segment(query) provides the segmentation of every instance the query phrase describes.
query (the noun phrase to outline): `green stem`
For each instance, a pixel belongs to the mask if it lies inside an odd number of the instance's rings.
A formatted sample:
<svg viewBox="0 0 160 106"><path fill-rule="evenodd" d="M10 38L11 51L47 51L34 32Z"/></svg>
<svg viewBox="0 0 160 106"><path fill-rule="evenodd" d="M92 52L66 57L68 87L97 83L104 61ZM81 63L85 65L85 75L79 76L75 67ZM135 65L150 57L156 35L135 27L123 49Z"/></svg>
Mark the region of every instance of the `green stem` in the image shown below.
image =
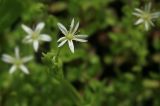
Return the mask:
<svg viewBox="0 0 160 106"><path fill-rule="evenodd" d="M69 97L71 98L76 105L77 106L82 106L83 101L82 100L81 96L80 96L78 91L75 89L71 83L65 80L62 81L62 82L64 89L66 89Z"/></svg>
<svg viewBox="0 0 160 106"><path fill-rule="evenodd" d="M55 72L52 74L56 76L53 78L56 78L59 82L60 80L60 84L62 87L63 88L68 92L65 92L68 97L72 100L73 100L74 103L78 106L83 106L81 105L83 101L82 100L81 96L80 96L78 91L76 90L72 84L65 79L64 80L64 75L62 67L62 63L59 58L60 53L61 49L62 48L58 48L57 51L56 55L55 56L55 64L56 64L54 68L53 67L52 72Z"/></svg>
<svg viewBox="0 0 160 106"><path fill-rule="evenodd" d="M58 48L55 58L56 63L58 60L58 56L59 58L61 48Z"/></svg>

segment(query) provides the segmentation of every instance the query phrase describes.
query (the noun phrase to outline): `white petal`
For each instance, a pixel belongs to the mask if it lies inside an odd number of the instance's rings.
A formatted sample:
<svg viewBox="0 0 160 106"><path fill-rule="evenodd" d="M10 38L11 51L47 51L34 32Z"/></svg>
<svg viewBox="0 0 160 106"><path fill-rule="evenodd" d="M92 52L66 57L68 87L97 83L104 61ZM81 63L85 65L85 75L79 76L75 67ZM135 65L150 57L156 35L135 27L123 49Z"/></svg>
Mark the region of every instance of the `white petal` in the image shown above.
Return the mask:
<svg viewBox="0 0 160 106"><path fill-rule="evenodd" d="M154 18L158 18L160 16L160 12L156 12L151 14L152 16L152 20Z"/></svg>
<svg viewBox="0 0 160 106"><path fill-rule="evenodd" d="M24 43L30 43L34 40L32 40L32 36L31 35L27 35L22 41Z"/></svg>
<svg viewBox="0 0 160 106"><path fill-rule="evenodd" d="M58 46L59 47L63 46L66 42L68 40L65 40L61 42Z"/></svg>
<svg viewBox="0 0 160 106"><path fill-rule="evenodd" d="M20 58L19 52L19 48L17 46L15 49L15 54L16 58Z"/></svg>
<svg viewBox="0 0 160 106"><path fill-rule="evenodd" d="M141 17L142 15L136 12L133 12L132 14L138 17Z"/></svg>
<svg viewBox="0 0 160 106"><path fill-rule="evenodd" d="M33 32L32 29L27 26L23 24L21 26L25 32L29 34L30 36Z"/></svg>
<svg viewBox="0 0 160 106"><path fill-rule="evenodd" d="M72 40L68 41L68 44L70 49L73 54L74 52L74 46Z"/></svg>
<svg viewBox="0 0 160 106"><path fill-rule="evenodd" d="M14 65L10 68L9 73L11 74L16 71L17 68L16 65Z"/></svg>
<svg viewBox="0 0 160 106"><path fill-rule="evenodd" d="M135 12L136 11L140 13L144 13L143 12L141 9L135 8Z"/></svg>
<svg viewBox="0 0 160 106"><path fill-rule="evenodd" d="M76 38L87 38L89 36L85 35L75 35Z"/></svg>
<svg viewBox="0 0 160 106"><path fill-rule="evenodd" d="M143 23L145 24L145 28L148 32L149 27L149 23L147 22Z"/></svg>
<svg viewBox="0 0 160 106"><path fill-rule="evenodd" d="M57 24L59 28L65 36L66 35L68 34L67 28L66 30L65 26L60 23Z"/></svg>
<svg viewBox="0 0 160 106"><path fill-rule="evenodd" d="M76 38L73 39L76 41L83 42L87 42L87 40Z"/></svg>
<svg viewBox="0 0 160 106"><path fill-rule="evenodd" d="M44 41L48 41L48 42L52 40L52 39L49 35L45 34L41 34L40 36L40 40Z"/></svg>
<svg viewBox="0 0 160 106"><path fill-rule="evenodd" d="M33 59L33 56L29 56L22 58L23 63L25 63Z"/></svg>
<svg viewBox="0 0 160 106"><path fill-rule="evenodd" d="M14 63L14 58L12 56L5 54L2 55L2 60L7 63Z"/></svg>
<svg viewBox="0 0 160 106"><path fill-rule="evenodd" d="M20 65L20 69L26 74L29 74L29 72L26 66L22 65Z"/></svg>
<svg viewBox="0 0 160 106"><path fill-rule="evenodd" d="M38 23L36 27L35 32L39 32L37 33L42 32L40 31L44 28L45 24L44 22L39 22L41 23Z"/></svg>
<svg viewBox="0 0 160 106"><path fill-rule="evenodd" d="M60 42L66 40L66 37L61 37L60 40L59 38L57 42Z"/></svg>
<svg viewBox="0 0 160 106"><path fill-rule="evenodd" d="M138 19L135 23L135 25L142 24L140 23L144 22L144 20L140 18L141 19Z"/></svg>
<svg viewBox="0 0 160 106"><path fill-rule="evenodd" d="M33 47L36 53L38 50L39 46L39 42L37 40L33 42Z"/></svg>
<svg viewBox="0 0 160 106"><path fill-rule="evenodd" d="M76 31L77 31L79 26L79 22L78 22L75 27L72 33L74 35Z"/></svg>
<svg viewBox="0 0 160 106"><path fill-rule="evenodd" d="M150 25L153 26L154 26L154 23L151 21L149 21Z"/></svg>
<svg viewBox="0 0 160 106"><path fill-rule="evenodd" d="M70 32L74 31L73 30L74 24L74 19L73 17L70 27Z"/></svg>
<svg viewBox="0 0 160 106"><path fill-rule="evenodd" d="M149 4L145 6L145 11L150 12L151 8L151 4L152 6L151 1Z"/></svg>

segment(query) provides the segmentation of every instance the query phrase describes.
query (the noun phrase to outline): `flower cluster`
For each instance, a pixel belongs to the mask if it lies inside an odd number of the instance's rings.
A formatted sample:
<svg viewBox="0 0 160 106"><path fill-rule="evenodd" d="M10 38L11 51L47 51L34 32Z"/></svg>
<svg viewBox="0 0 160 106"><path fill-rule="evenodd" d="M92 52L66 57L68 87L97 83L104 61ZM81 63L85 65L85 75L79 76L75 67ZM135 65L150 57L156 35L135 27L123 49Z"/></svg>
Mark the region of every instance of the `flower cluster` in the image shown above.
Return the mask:
<svg viewBox="0 0 160 106"><path fill-rule="evenodd" d="M27 34L23 40L22 39L23 43L29 43L33 45L33 48L35 52L37 52L39 47L39 44L43 41L49 42L53 39L47 34L43 34L41 33L45 25L45 23L43 22L39 22L35 28L36 29L31 29L31 28L23 24L22 23L22 28ZM79 25L79 21L74 27L74 19L73 19L70 26L70 30L68 32L67 29L60 23L57 24L59 28L65 36L59 39L57 42L62 42L57 46L60 47L65 44L64 43L68 42L69 47L72 53L74 53L74 49L73 40L81 42L86 42L88 41L84 39L82 39L88 37L85 35L80 35L76 34L76 30L77 32ZM17 46L15 49L15 57L13 57L7 54L3 54L2 56L2 60L7 63L12 64L12 66L9 71L11 74L17 70L18 69L19 69L26 74L29 74L29 70L28 69L24 64L29 61L33 58L32 56L28 56L23 58L21 58L19 53L19 49Z"/></svg>
<svg viewBox="0 0 160 106"><path fill-rule="evenodd" d="M62 47L65 43L68 43L69 48L73 54L74 52L74 45L73 41L83 42L87 42L87 40L85 38L88 36L84 34L78 34L76 33L78 29L79 25L79 22L75 23L75 21L76 20L72 19L69 30L62 24L61 23L57 23L58 26L60 30L64 36L58 39L58 47ZM39 44L44 41L49 42L53 39L47 34L45 34L41 33L45 25L45 23L43 22L39 22L35 28L36 29L32 29L27 26L23 24L22 23L22 28L27 34L23 40L24 43L29 43L33 45L33 48L35 52L37 52L39 48ZM137 16L139 18L135 23L135 25L141 24L143 23L145 27L146 30L148 30L150 26L154 26L154 25L153 21L159 17L160 16L160 12L151 12L151 3L147 4L149 5L146 5L144 10L143 10L136 8L135 7L135 12L133 12L133 15ZM32 59L32 56L28 56L23 58L20 58L19 52L19 48L17 46L15 49L15 57L13 57L7 54L3 54L2 57L2 59L4 62L12 64L12 66L9 71L11 73L12 73L17 70L15 69L19 69L22 71L26 74L29 74L29 72L27 68L24 64Z"/></svg>

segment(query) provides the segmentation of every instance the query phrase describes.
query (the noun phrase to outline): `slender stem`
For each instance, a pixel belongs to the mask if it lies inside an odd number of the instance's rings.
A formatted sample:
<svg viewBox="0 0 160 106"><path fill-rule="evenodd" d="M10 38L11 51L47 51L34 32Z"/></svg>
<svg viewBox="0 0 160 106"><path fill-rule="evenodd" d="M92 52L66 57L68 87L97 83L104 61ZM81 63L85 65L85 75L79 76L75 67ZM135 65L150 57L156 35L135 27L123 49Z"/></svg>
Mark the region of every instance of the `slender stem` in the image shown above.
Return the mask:
<svg viewBox="0 0 160 106"><path fill-rule="evenodd" d="M62 78L64 78L64 74L62 68L63 67L58 67L53 71L54 73L56 69L57 70L57 74L60 74L57 76L61 76L59 77L61 78L58 77L59 80L60 78L61 83L63 88L68 91L66 93L70 98L71 99L75 102L75 104L78 106L80 103L80 106L81 106L81 105L83 101L80 95L79 94L79 93L70 82L69 82L64 79ZM59 58L60 52L62 48L58 48L57 51L57 52L55 56L55 62L59 62Z"/></svg>
<svg viewBox="0 0 160 106"><path fill-rule="evenodd" d="M69 92L68 96L70 96L70 98L74 101L77 106L82 106L83 100L80 95L79 93L74 87L71 83L65 80L62 81L62 82L64 89L65 89Z"/></svg>
<svg viewBox="0 0 160 106"><path fill-rule="evenodd" d="M59 58L61 48L58 48L57 53L55 57L55 61L58 61L58 56Z"/></svg>

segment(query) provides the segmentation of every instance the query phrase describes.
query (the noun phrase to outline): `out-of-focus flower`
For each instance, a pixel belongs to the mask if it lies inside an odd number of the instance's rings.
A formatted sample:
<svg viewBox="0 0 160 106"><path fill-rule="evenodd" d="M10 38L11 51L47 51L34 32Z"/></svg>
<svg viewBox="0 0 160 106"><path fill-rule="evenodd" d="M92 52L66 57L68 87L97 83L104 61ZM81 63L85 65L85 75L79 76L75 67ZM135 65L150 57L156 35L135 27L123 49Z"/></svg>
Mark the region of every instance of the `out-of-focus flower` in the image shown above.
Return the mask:
<svg viewBox="0 0 160 106"><path fill-rule="evenodd" d="M40 41L47 41L48 42L52 40L50 36L46 34L41 34L41 32L45 25L45 23L41 22L39 23L38 23L35 29L36 30L33 30L27 26L23 24L22 25L23 30L27 33L27 35L23 40L24 43L33 43L33 47L36 52L38 51Z"/></svg>
<svg viewBox="0 0 160 106"><path fill-rule="evenodd" d="M75 26L74 23L74 19L72 19L72 20L69 31L68 31L64 25L60 23L57 24L59 28L61 31L65 36L60 38L57 42L62 42L57 46L59 47L63 46L67 41L69 46L69 47L72 53L74 53L74 47L73 40L81 42L87 42L87 40L83 39L87 37L87 35L82 35L76 34L76 30L77 32L79 25L79 21Z"/></svg>
<svg viewBox="0 0 160 106"><path fill-rule="evenodd" d="M151 12L151 3L147 4L149 5L145 5L145 9L143 10L136 8L135 7L135 12L133 12L133 15L137 16L139 18L135 23L135 25L142 24L143 23L145 27L146 30L148 30L151 24L151 26L154 26L153 21L160 16L160 12Z"/></svg>
<svg viewBox="0 0 160 106"><path fill-rule="evenodd" d="M29 72L27 68L24 64L25 63L29 61L33 58L32 56L28 56L23 58L21 58L19 53L19 49L17 46L15 49L15 57L13 57L7 54L3 54L2 56L2 60L7 63L12 64L12 66L9 71L10 75L11 74L17 70L18 68L23 72L26 74L29 74Z"/></svg>

